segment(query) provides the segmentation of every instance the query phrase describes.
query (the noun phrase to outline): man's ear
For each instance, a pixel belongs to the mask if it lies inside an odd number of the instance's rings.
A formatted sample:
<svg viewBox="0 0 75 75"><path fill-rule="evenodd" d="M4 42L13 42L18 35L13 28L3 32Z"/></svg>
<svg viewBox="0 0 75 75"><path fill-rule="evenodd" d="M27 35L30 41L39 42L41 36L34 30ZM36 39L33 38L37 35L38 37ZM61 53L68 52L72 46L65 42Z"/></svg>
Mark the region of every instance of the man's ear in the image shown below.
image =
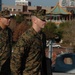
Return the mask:
<svg viewBox="0 0 75 75"><path fill-rule="evenodd" d="M38 22L38 21L37 17L35 17L34 22L36 25Z"/></svg>
<svg viewBox="0 0 75 75"><path fill-rule="evenodd" d="M35 16L33 16L31 17L33 22L36 23L37 21L37 17Z"/></svg>

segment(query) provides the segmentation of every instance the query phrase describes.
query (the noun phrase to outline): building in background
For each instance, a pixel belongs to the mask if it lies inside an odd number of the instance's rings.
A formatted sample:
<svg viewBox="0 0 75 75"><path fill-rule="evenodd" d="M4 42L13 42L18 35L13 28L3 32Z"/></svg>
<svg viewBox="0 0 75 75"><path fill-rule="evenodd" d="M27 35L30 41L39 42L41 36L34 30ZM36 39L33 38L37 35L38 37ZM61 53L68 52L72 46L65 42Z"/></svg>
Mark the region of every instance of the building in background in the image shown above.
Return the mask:
<svg viewBox="0 0 75 75"><path fill-rule="evenodd" d="M74 19L75 19L75 0L59 0L59 5L64 8L68 11L71 12L71 18Z"/></svg>
<svg viewBox="0 0 75 75"><path fill-rule="evenodd" d="M15 0L15 5L24 5L31 6L31 2L26 0Z"/></svg>
<svg viewBox="0 0 75 75"><path fill-rule="evenodd" d="M2 9L2 0L0 0L0 12Z"/></svg>
<svg viewBox="0 0 75 75"><path fill-rule="evenodd" d="M60 6L65 7L74 7L75 5L75 0L59 0L59 2Z"/></svg>

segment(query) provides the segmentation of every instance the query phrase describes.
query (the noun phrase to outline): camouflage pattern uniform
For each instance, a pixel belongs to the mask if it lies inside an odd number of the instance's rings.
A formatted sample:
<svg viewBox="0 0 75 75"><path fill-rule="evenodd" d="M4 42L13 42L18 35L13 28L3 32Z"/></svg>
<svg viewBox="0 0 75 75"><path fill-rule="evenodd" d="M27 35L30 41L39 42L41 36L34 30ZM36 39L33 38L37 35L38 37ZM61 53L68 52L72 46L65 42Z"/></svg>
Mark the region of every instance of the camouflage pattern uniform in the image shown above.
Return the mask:
<svg viewBox="0 0 75 75"><path fill-rule="evenodd" d="M34 29L32 28L31 28L24 33L22 35L19 39L17 43L13 49L12 56L11 64L11 68L13 75L22 75L22 71L23 73L23 75L41 75L40 70L41 72L41 63L42 59L41 61L42 57L42 53L41 55L42 51L42 39L41 41L42 38L40 33L36 33Z"/></svg>
<svg viewBox="0 0 75 75"><path fill-rule="evenodd" d="M3 29L0 27L0 75L10 75L9 71L10 73L10 60L11 50L12 38L11 39L12 34L11 30L9 28ZM10 36L10 37L9 38L9 36Z"/></svg>

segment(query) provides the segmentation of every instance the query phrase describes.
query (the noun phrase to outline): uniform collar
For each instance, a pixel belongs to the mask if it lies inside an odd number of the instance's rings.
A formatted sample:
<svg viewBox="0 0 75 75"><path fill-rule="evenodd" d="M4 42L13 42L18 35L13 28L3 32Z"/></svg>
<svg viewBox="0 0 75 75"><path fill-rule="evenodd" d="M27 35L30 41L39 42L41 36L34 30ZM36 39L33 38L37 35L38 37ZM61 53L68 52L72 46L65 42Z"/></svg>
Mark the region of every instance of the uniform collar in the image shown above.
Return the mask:
<svg viewBox="0 0 75 75"><path fill-rule="evenodd" d="M0 26L0 30L4 30L8 29L8 27L7 27L4 29L2 29Z"/></svg>

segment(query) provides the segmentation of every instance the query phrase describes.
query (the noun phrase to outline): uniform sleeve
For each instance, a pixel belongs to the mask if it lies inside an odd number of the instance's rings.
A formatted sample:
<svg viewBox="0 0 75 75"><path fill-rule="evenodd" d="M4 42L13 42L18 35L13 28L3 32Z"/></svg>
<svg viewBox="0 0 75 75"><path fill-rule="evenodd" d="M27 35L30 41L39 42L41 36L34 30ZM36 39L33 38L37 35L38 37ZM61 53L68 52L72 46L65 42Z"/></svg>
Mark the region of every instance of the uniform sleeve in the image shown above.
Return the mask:
<svg viewBox="0 0 75 75"><path fill-rule="evenodd" d="M34 38L37 33L31 28L32 29L30 29L22 34L22 35L17 42L13 48L12 53L10 66L11 68L11 73L14 75L22 75L20 73L21 69L20 71L21 65L21 59L26 49L26 48L30 47L30 46L34 40Z"/></svg>

